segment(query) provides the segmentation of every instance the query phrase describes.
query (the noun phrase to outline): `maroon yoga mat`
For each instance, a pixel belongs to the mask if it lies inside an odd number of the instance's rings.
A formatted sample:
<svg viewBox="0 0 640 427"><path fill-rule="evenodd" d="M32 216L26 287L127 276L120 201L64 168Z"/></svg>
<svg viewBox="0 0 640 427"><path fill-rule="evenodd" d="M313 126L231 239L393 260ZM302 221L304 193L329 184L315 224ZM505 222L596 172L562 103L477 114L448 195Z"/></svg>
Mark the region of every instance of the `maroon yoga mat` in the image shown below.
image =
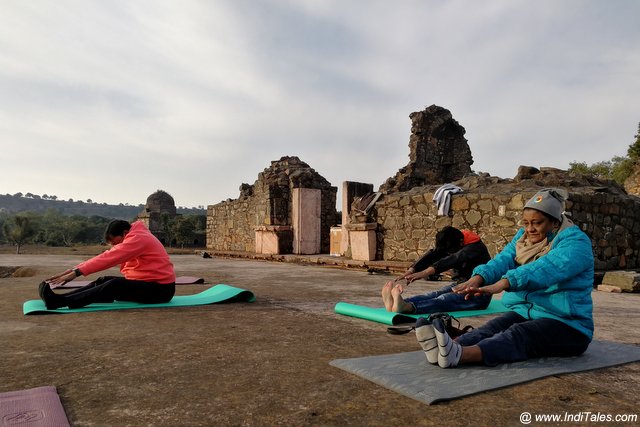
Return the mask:
<svg viewBox="0 0 640 427"><path fill-rule="evenodd" d="M197 284L205 284L205 279L193 276L178 276L175 283L176 285ZM76 288L80 288L92 282L90 281L73 280L75 281L68 282L63 285L59 286L50 286L53 288L61 288L65 289Z"/></svg>
<svg viewBox="0 0 640 427"><path fill-rule="evenodd" d="M66 415L55 387L51 386L44 386L31 389L25 390L0 393L0 425L4 426L17 425L27 425L31 427L66 427L70 426Z"/></svg>

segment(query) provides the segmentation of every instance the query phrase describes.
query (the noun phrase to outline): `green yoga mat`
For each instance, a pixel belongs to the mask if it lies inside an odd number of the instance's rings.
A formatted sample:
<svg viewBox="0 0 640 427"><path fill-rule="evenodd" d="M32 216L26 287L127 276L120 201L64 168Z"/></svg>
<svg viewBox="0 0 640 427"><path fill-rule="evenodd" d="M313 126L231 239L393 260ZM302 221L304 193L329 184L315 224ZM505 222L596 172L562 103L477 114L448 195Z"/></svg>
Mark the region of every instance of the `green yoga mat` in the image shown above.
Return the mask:
<svg viewBox="0 0 640 427"><path fill-rule="evenodd" d="M172 300L166 303L154 304L142 304L138 303L117 301L112 303L99 303L91 304L85 307L76 309L60 308L61 309L48 310L42 300L34 300L26 301L23 306L23 312L26 316L30 314L57 313L62 314L83 312L148 308L169 307L179 307L201 305L234 301L251 302L255 301L255 297L253 293L247 290L230 286L223 284L218 284L199 293L190 295L184 295L174 296Z"/></svg>
<svg viewBox="0 0 640 427"><path fill-rule="evenodd" d="M419 317L427 317L428 314L417 315L389 312L384 308L375 308L357 305L343 302L338 302L335 307L335 312L344 315L363 319L388 325L396 325L404 323L414 323ZM453 317L460 318L485 315L501 313L509 311L500 300L492 299L488 307L482 310L473 310L455 311L447 312Z"/></svg>

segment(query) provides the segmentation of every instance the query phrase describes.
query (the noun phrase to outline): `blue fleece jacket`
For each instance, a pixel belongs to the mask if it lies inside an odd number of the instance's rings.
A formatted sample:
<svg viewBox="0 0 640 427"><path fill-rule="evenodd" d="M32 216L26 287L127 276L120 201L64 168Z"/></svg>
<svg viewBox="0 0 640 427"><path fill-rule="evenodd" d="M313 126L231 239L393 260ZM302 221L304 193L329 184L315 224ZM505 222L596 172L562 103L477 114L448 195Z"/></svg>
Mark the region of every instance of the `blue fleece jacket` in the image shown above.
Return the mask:
<svg viewBox="0 0 640 427"><path fill-rule="evenodd" d="M524 229L519 230L510 243L488 263L475 268L473 274L482 276L486 285L492 284L502 278L507 278L511 286L504 294L502 300L505 306L528 319L551 318L559 320L592 338L594 327L592 313L592 302L591 293L593 288L594 270L594 261L590 239L575 225L562 230L556 235L547 236L551 239L551 249L547 254L534 261L520 266L515 262L516 242L524 234Z"/></svg>

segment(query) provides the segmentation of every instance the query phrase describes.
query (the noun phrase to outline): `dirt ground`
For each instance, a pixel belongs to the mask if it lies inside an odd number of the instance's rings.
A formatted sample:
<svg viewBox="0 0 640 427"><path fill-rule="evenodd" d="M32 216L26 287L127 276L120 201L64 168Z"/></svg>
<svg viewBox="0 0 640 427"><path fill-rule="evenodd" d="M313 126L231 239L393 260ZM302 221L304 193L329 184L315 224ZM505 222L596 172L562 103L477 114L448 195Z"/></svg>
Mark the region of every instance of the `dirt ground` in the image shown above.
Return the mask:
<svg viewBox="0 0 640 427"><path fill-rule="evenodd" d="M520 425L521 412L536 414L570 413L637 414L640 391L640 363L593 371L553 377L429 406L405 397L329 365L333 359L419 350L414 335L390 336L383 325L334 314L334 305L340 301L379 306L379 290L389 275L321 266L222 258L205 259L196 255L171 255L178 275L201 276L209 284L178 286L177 294L194 294L213 284L224 283L253 291L258 299L253 303L238 303L168 309L153 308L115 312L96 312L60 315L22 315L22 303L37 298L37 282L88 258L80 254L51 255L17 254L0 254L0 266L22 267L16 277L0 277L0 393L48 385L56 386L69 419L74 426L173 426L354 425L358 426L395 425ZM594 292L596 338L640 345L640 295ZM436 288L439 284L430 281L412 284L412 293ZM463 324L481 325L489 317L464 319Z"/></svg>

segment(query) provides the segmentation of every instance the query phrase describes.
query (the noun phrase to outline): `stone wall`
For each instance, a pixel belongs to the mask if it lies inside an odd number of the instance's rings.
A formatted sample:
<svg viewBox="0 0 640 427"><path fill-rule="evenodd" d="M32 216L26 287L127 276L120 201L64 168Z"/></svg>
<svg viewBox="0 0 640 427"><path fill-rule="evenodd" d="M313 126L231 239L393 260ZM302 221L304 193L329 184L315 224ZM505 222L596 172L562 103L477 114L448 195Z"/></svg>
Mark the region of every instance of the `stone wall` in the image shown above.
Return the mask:
<svg viewBox="0 0 640 427"><path fill-rule="evenodd" d="M240 197L234 200L230 199L207 208L207 248L220 251L242 251L255 252L255 235L257 227L272 226L282 227L291 226L292 212L292 189L297 188L312 188L321 190L321 252L329 253L330 227L336 223L336 198L337 188L331 186L329 182L321 176L307 164L296 157L283 157L279 160L271 162L271 166L259 174L257 179L253 185L242 184L240 188ZM290 247L291 243L282 247Z"/></svg>
<svg viewBox="0 0 640 427"><path fill-rule="evenodd" d="M516 233L524 204L536 191L550 183L560 184L569 194L565 211L583 231L591 238L596 270L635 269L640 268L640 199L620 192L617 187L594 186L579 186L586 183L575 177L560 179L558 174L552 174L552 180L547 170L547 180L540 180L544 173L532 167L538 173L533 175L539 179L521 179L516 181L490 177L467 178L456 183L466 191L452 196L449 216L437 216L437 205L431 200L438 186L428 186L418 187L406 192L387 194L380 199L371 213L368 221L376 223L376 259L390 261L413 261L434 245L435 233L446 225L473 230L481 235L492 256L501 250ZM568 180L575 183L575 187L566 185Z"/></svg>
<svg viewBox="0 0 640 427"><path fill-rule="evenodd" d="M386 195L376 204L375 211L372 215L378 225L376 234L377 242L376 258L391 261L415 261L427 250L433 247L437 231L449 225L462 229L470 229L479 232L492 255L496 253L509 242L517 230L517 224L526 196L519 194L504 194L500 195L489 193L457 194L452 197L450 216L437 216L437 205L432 200L433 195L438 186L417 187L407 192Z"/></svg>

